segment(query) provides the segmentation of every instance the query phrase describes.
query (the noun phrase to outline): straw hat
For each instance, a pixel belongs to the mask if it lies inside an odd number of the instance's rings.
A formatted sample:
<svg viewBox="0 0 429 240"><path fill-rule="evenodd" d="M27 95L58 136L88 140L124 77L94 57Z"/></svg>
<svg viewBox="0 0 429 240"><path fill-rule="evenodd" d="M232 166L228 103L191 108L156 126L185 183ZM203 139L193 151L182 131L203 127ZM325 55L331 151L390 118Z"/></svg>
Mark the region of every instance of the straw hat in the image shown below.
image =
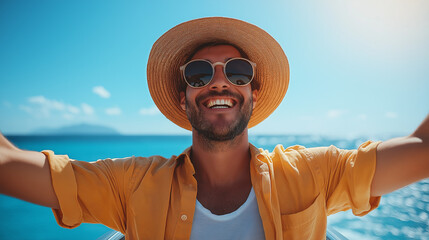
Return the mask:
<svg viewBox="0 0 429 240"><path fill-rule="evenodd" d="M184 80L182 79L179 67L184 64L196 48L206 42L225 41L240 47L248 56L250 60L256 63L255 79L259 84L258 102L252 113L248 126L250 128L258 124L270 115L280 104L286 93L289 81L289 66L287 58L281 47L273 37L259 27L237 19L218 17L209 17L188 21L174 27L165 33L154 43L149 56L147 68L147 80L150 93L159 110L170 120L179 126L188 130L192 129L185 112L180 106L179 92Z"/></svg>

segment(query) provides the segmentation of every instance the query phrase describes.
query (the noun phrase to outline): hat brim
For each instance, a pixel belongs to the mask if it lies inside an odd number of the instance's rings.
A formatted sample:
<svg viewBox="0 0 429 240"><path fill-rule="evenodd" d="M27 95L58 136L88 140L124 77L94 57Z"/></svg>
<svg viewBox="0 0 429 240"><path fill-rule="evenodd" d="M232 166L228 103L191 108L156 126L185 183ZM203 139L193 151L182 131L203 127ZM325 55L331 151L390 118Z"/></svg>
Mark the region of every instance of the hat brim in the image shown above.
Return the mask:
<svg viewBox="0 0 429 240"><path fill-rule="evenodd" d="M180 73L180 68L198 46L208 42L219 41L226 41L241 48L247 54L249 59L256 63L256 73L254 81L258 81L260 87L258 94L257 102L247 127L253 127L268 117L278 106L282 101L288 88L289 80L289 66L287 58L281 47L273 37L259 27L237 19L218 17L209 17L188 21L174 27L161 36L154 44L149 55L147 70L147 80L150 93L157 107L167 118L177 125L188 130L192 130L192 126L187 118L186 112L180 107L180 89L183 80Z"/></svg>

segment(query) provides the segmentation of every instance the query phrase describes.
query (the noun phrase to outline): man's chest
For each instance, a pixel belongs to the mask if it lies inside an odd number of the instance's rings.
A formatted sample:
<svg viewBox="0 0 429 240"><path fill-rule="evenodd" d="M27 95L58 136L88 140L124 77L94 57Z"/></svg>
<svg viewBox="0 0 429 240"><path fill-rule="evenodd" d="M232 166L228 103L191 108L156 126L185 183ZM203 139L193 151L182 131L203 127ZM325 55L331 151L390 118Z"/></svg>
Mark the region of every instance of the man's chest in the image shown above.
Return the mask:
<svg viewBox="0 0 429 240"><path fill-rule="evenodd" d="M230 213L238 209L247 199L249 195L251 188L251 183L246 183L235 186L231 186L226 188L212 188L200 186L198 187L197 198L200 203L214 214L219 215Z"/></svg>

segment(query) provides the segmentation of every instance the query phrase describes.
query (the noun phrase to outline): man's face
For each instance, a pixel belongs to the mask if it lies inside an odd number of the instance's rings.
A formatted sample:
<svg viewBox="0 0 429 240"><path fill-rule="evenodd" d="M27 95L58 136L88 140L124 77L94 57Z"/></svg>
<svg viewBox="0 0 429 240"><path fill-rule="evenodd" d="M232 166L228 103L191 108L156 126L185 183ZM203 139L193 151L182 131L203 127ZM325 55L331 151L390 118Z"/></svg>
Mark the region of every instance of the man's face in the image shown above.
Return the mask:
<svg viewBox="0 0 429 240"><path fill-rule="evenodd" d="M243 132L246 128L256 102L257 90L252 91L250 84L243 86L236 86L231 84L226 78L223 71L223 66L219 65L215 67L215 73L212 80L207 86L200 88L193 88L188 86L185 93L181 92L181 106L186 112L193 129L210 140L221 141L231 140ZM238 50L232 46L228 45L219 45L204 48L195 53L192 59L206 59L213 63L218 62L226 62L228 59L241 56Z"/></svg>

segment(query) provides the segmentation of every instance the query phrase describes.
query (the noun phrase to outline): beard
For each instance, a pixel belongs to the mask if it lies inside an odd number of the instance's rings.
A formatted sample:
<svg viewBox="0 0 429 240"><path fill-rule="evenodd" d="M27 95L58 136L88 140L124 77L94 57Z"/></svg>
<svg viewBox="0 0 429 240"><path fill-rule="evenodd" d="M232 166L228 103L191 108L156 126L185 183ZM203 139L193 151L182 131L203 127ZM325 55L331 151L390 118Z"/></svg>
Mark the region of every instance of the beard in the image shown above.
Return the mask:
<svg viewBox="0 0 429 240"><path fill-rule="evenodd" d="M253 99L252 94L246 103L241 95L231 93L225 90L220 93L214 92L209 93L209 94L197 97L194 105L188 102L188 99L186 99L186 110L187 116L193 128L201 135L207 139L213 141L226 141L231 140L242 133L246 128L250 119L252 113L253 107ZM209 96L231 96L239 100L238 101L237 104L239 108L239 112L237 117L231 122L227 122L225 119L221 119L215 124L205 119L202 112L197 109L200 104L201 100Z"/></svg>

